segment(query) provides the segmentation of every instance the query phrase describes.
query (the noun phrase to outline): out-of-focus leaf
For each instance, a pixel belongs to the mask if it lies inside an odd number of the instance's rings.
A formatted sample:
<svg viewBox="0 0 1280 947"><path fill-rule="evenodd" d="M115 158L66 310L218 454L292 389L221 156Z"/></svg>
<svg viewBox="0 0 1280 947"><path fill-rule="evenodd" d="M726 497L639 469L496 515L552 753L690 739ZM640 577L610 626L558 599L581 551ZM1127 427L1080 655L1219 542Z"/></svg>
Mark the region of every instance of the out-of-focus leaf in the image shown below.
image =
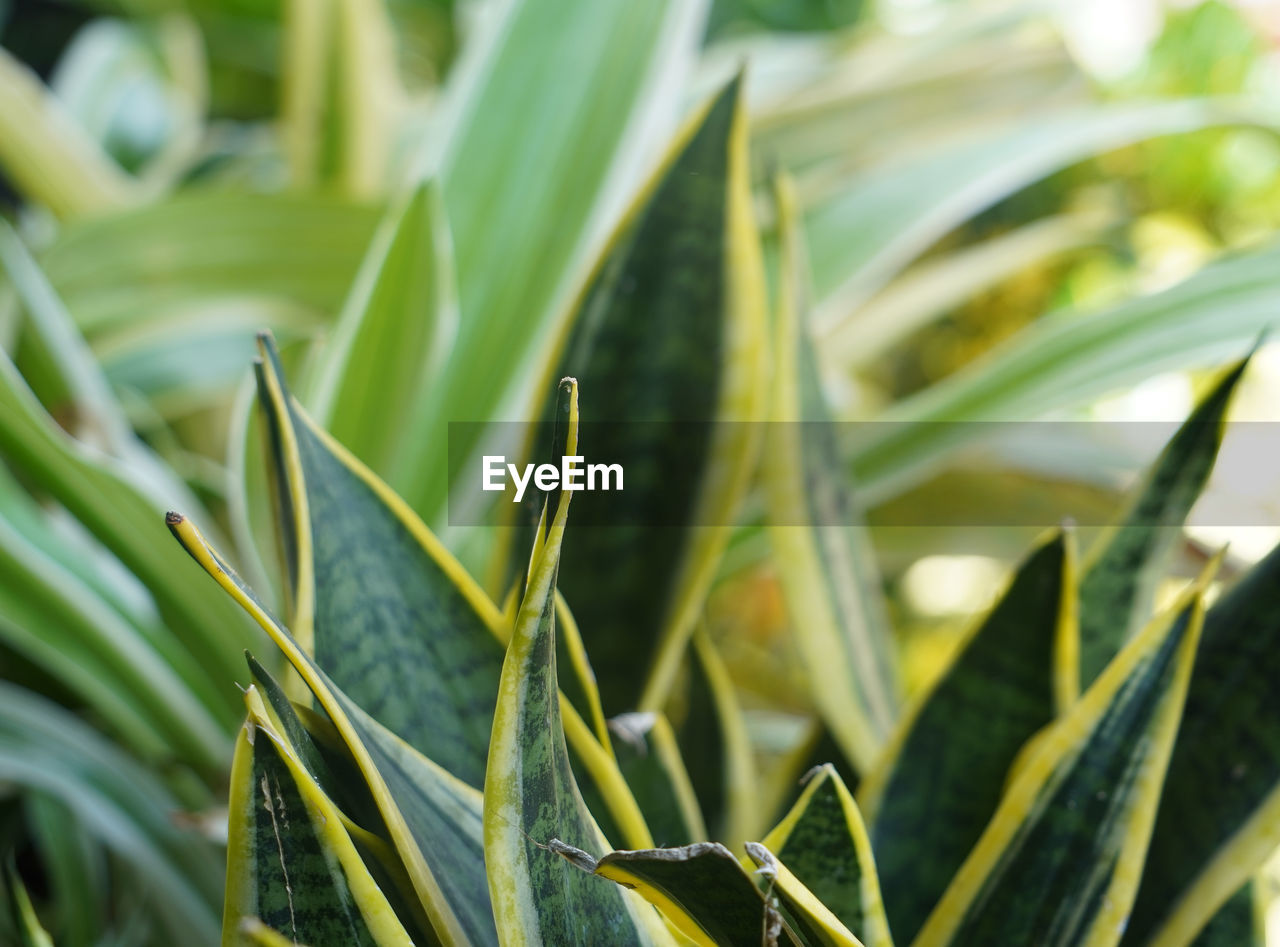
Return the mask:
<svg viewBox="0 0 1280 947"><path fill-rule="evenodd" d="M1056 691L1065 686L1063 665L1074 675L1075 617L1075 583L1071 537L1061 532L1032 553L1018 569L1007 590L989 613L975 624L946 673L907 715L885 758L859 791L868 817L890 927L897 941L910 943L1000 806L1010 769L1025 743L1054 720Z"/></svg>
<svg viewBox="0 0 1280 947"><path fill-rule="evenodd" d="M225 942L233 943L242 918L256 918L300 943L340 943L375 946L412 943L360 857L335 806L261 717L251 715L238 740L232 769L228 853L228 886L223 921Z"/></svg>
<svg viewBox="0 0 1280 947"><path fill-rule="evenodd" d="M601 885L560 859L548 844L563 836L575 848L603 849L607 844L581 797L571 769L561 720L555 653L555 581L572 492L564 490L553 505L549 496L538 531L528 578L503 669L484 789L484 851L496 924L503 943L548 942L567 945L644 944L668 940L653 913L620 888ZM563 456L577 455L578 418L577 383L568 378L560 385L556 405L567 408Z"/></svg>
<svg viewBox="0 0 1280 947"><path fill-rule="evenodd" d="M62 218L86 217L129 206L142 198L141 188L101 148L68 113L31 70L5 50L0 50L0 165L25 198L45 206Z"/></svg>
<svg viewBox="0 0 1280 947"><path fill-rule="evenodd" d="M43 698L6 682L0 682L0 778L4 784L50 797L69 810L87 833L108 850L130 886L142 893L146 911L174 942L214 943L217 936L217 902L220 897L222 860L216 848L190 831L177 827L178 804L152 773L135 762L70 713Z"/></svg>
<svg viewBox="0 0 1280 947"><path fill-rule="evenodd" d="M456 245L462 318L457 346L432 398L438 409L394 485L430 522L443 509L447 495L474 485L449 483L440 450L449 420L495 418L512 404L523 406L544 393L527 355L542 341L578 281L582 265L656 156L645 143L664 140L683 106L684 79L700 44L706 7L704 0L664 0L638 4L625 0L534 0L503 5L454 73L445 106L445 128L432 137L446 143L438 170ZM475 446L462 439L457 446L462 452Z"/></svg>
<svg viewBox="0 0 1280 947"><path fill-rule="evenodd" d="M1227 406L1249 362L1246 358L1229 369L1189 416L1152 465L1143 483L1136 488L1119 523L1108 530L1084 559L1079 592L1080 688L1088 687L1149 613L1156 583L1167 571L1168 561L1181 536L1179 529L1208 479L1222 439Z"/></svg>
<svg viewBox="0 0 1280 947"><path fill-rule="evenodd" d="M704 630L699 630L693 637L688 659L689 675L687 709L677 733L679 746L711 838L738 844L751 835L758 817L756 776L750 739L729 672Z"/></svg>
<svg viewBox="0 0 1280 947"><path fill-rule="evenodd" d="M14 867L10 866L6 870L5 887L10 910L16 924L19 941L17 947L54 947L52 939L40 922L25 886Z"/></svg>
<svg viewBox="0 0 1280 947"><path fill-rule="evenodd" d="M556 838L552 848L578 869L598 875L636 892L659 909L678 930L699 946L776 944L782 920L732 853L720 843L698 842L684 847L613 852L597 860L587 853Z"/></svg>
<svg viewBox="0 0 1280 947"><path fill-rule="evenodd" d="M308 403L317 422L357 457L394 483L399 458L418 435L406 436L406 432L418 432L430 407L424 399L456 330L457 312L451 246L438 192L433 183L423 183L391 211L380 226L323 353Z"/></svg>
<svg viewBox="0 0 1280 947"><path fill-rule="evenodd" d="M351 196L373 198L386 190L397 110L402 96L398 78L395 39L385 3L380 0L291 0L284 4L284 36L281 92L284 142L293 182L304 189L335 183Z"/></svg>
<svg viewBox="0 0 1280 947"><path fill-rule="evenodd" d="M234 679L239 663L239 649L250 640L250 632L233 607L198 578L191 565L176 561L163 551L165 543L159 523L165 500L135 482L128 469L68 438L42 410L11 362L0 352L0 454L13 469L24 474L65 507L134 574L150 592L173 637L159 630L148 639L172 667L181 669L185 683L230 729L238 717L233 694L226 693L225 682Z"/></svg>
<svg viewBox="0 0 1280 947"><path fill-rule="evenodd" d="M1280 695L1275 686L1280 628L1280 547L1257 564L1209 609L1183 718L1160 801L1148 859L1124 944L1180 944L1188 942L1271 854L1280 818Z"/></svg>
<svg viewBox="0 0 1280 947"><path fill-rule="evenodd" d="M106 916L107 888L106 859L68 807L54 797L39 793L29 793L23 801L27 820L47 883L56 918L50 925L59 933L60 942L68 947L90 947Z"/></svg>
<svg viewBox="0 0 1280 947"><path fill-rule="evenodd" d="M1017 774L989 824L914 942L921 947L960 943L1017 943L1111 945L1118 943L1137 890L1161 788L1178 726L1203 619L1200 598L1207 575L1187 592L1171 612L1156 619L1118 655L1084 696L1039 739Z"/></svg>
<svg viewBox="0 0 1280 947"><path fill-rule="evenodd" d="M833 766L828 764L810 775L804 792L788 814L764 839L763 843L816 898L832 912L847 929L869 947L893 947L870 842L854 800Z"/></svg>
<svg viewBox="0 0 1280 947"><path fill-rule="evenodd" d="M1045 318L961 372L900 403L877 418L882 423L860 426L866 437L852 445L854 474L867 490L878 498L898 492L942 464L949 455L991 433L991 426L966 422L1022 420L1085 401L1158 372L1232 358L1276 321L1280 298L1274 278L1280 248L1274 247L1210 265L1174 288L1087 315L1067 312Z"/></svg>
<svg viewBox="0 0 1280 947"><path fill-rule="evenodd" d="M898 270L971 215L1049 173L1094 154L1148 138L1225 124L1265 124L1274 121L1274 112L1266 103L1203 100L1084 107L1036 121L1022 122L955 147L931 151L907 164L887 163L877 172L861 176L851 188L816 209L805 222L812 253L821 328L849 313Z"/></svg>
<svg viewBox="0 0 1280 947"><path fill-rule="evenodd" d="M380 479L311 421L288 393L275 349L265 338L259 389L272 445L287 561L291 578L291 631L342 692L383 725L462 780L478 788L483 781L494 704L502 660L502 614L426 526Z"/></svg>
<svg viewBox="0 0 1280 947"><path fill-rule="evenodd" d="M1256 880L1245 884L1221 906L1189 944L1193 947L1266 947L1265 924L1265 895L1261 899ZM1180 935L1179 943L1186 942Z"/></svg>
<svg viewBox="0 0 1280 947"><path fill-rule="evenodd" d="M863 773L870 769L893 726L898 700L891 636L874 558L854 497L845 480L831 415L827 407L807 323L807 270L796 222L790 183L781 178L776 186L781 244L773 400L763 465L770 524L769 533L792 620L792 632L805 667L815 705L846 755Z"/></svg>
<svg viewBox="0 0 1280 947"><path fill-rule="evenodd" d="M637 800L652 835L660 847L671 847L706 839L707 833L694 791L673 731L665 716L651 712L619 715L609 720L609 728L614 738L612 742L619 768Z"/></svg>
<svg viewBox="0 0 1280 947"><path fill-rule="evenodd" d="M1045 264L1070 251L1098 243L1112 221L1105 214L1069 213L1034 221L1012 231L960 249L945 256L918 264L858 307L852 314L833 324L824 343L824 363L842 368L870 366L894 345L981 292L1031 267Z"/></svg>
<svg viewBox="0 0 1280 947"><path fill-rule="evenodd" d="M804 947L864 947L863 942L775 856L764 845L757 843L746 843L747 854L769 881L771 895L775 898L787 928Z"/></svg>
<svg viewBox="0 0 1280 947"><path fill-rule="evenodd" d="M764 406L763 284L757 244L750 214L744 117L735 80L693 120L662 169L611 241L568 322L548 377L576 377L588 397L584 421L607 444L591 443L588 448L622 465L627 479L624 491L590 496L592 505L608 500L608 520L578 533L564 551L560 584L579 622L608 712L661 709L725 543L732 513L745 488Z"/></svg>
<svg viewBox="0 0 1280 947"><path fill-rule="evenodd" d="M391 733L340 691L286 630L273 618L188 520L174 513L166 520L175 537L216 583L256 620L297 671L333 725L359 769L432 927L440 938L456 944L496 944L496 939L486 886L483 857L480 794Z"/></svg>

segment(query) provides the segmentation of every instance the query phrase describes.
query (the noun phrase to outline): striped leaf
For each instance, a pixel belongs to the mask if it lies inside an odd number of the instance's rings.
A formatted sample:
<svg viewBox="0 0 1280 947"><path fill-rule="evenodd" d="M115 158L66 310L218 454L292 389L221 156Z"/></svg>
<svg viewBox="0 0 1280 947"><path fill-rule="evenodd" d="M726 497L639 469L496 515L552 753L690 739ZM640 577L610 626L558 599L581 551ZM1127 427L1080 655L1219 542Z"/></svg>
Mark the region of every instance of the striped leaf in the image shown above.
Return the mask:
<svg viewBox="0 0 1280 947"><path fill-rule="evenodd" d="M776 944L783 920L731 852L720 843L698 842L684 847L612 852L597 860L587 853L556 839L552 847L569 864L635 891L658 908L680 932L701 947Z"/></svg>
<svg viewBox="0 0 1280 947"><path fill-rule="evenodd" d="M784 864L791 875L837 918L840 924L869 947L892 947L871 845L854 799L833 766L828 763L810 776L801 797L786 816L765 838L762 844ZM786 904L786 884L780 884L780 894Z"/></svg>
<svg viewBox="0 0 1280 947"><path fill-rule="evenodd" d="M573 847L602 850L607 843L584 803L571 770L558 695L555 640L555 581L572 492L564 491L553 505L549 497L538 529L527 582L503 668L484 792L484 850L495 921L503 944L623 945L661 942L664 932L650 911L628 893L575 870L548 847L553 838L565 838ZM578 424L577 383L566 378L558 389L557 410L567 410L563 455L577 455Z"/></svg>
<svg viewBox="0 0 1280 947"><path fill-rule="evenodd" d="M1084 559L1080 584L1080 687L1088 687L1123 644L1143 624L1150 609L1155 585L1167 570L1168 561L1180 537L1180 527L1208 479L1222 439L1226 411L1232 394L1248 365L1248 357L1228 369L1173 436L1136 490L1121 521L1106 532Z"/></svg>
<svg viewBox="0 0 1280 947"><path fill-rule="evenodd" d="M1160 792L1181 713L1202 624L1200 596L1207 577L1190 589L1171 612L1156 619L1116 657L1086 694L1036 744L1000 802L1000 806L915 941L917 947L951 944L1028 943L1093 947L1118 944L1136 894Z"/></svg>
<svg viewBox="0 0 1280 947"><path fill-rule="evenodd" d="M479 792L434 763L374 720L338 689L292 637L267 611L187 519L170 513L169 527L183 547L217 582L264 629L298 673L334 727L366 783L395 850L402 861L431 926L439 938L457 945L497 943L485 879L481 833L481 801Z"/></svg>
<svg viewBox="0 0 1280 947"><path fill-rule="evenodd" d="M433 183L423 183L391 209L375 235L323 353L308 402L316 421L358 458L393 483L407 444L417 441L404 432L420 430L427 409L426 392L457 329L457 304L451 244L438 190Z"/></svg>
<svg viewBox="0 0 1280 947"><path fill-rule="evenodd" d="M380 479L312 422L288 392L273 344L263 337L259 389L272 445L291 586L291 632L342 692L384 726L463 781L478 788L482 782L502 654L500 612L439 541Z"/></svg>
<svg viewBox="0 0 1280 947"><path fill-rule="evenodd" d="M239 737L232 769L228 847L228 884L223 926L225 945L244 942L239 936L241 919L253 917L297 943L337 943L377 946L413 943L361 859L337 809L263 717L254 714L251 703L250 717Z"/></svg>
<svg viewBox="0 0 1280 947"><path fill-rule="evenodd" d="M808 324L807 269L789 182L780 178L776 188L782 245L777 310L773 403L763 464L770 524L769 535L792 620L793 636L805 667L818 710L848 758L864 773L870 770L895 721L898 699L889 623L883 606L874 554L844 472L832 417L826 403Z"/></svg>
<svg viewBox="0 0 1280 947"><path fill-rule="evenodd" d="M891 929L898 942L910 942L981 834L1001 800L1011 766L1028 740L1054 719L1055 657L1070 655L1075 633L1073 559L1071 536L1063 531L1044 543L1021 564L1002 598L973 628L948 670L908 714L884 761L859 791L867 814Z"/></svg>
<svg viewBox="0 0 1280 947"><path fill-rule="evenodd" d="M608 721L619 769L637 800L653 837L661 847L671 847L706 839L707 833L700 808L673 731L665 715L636 712L615 717Z"/></svg>
<svg viewBox="0 0 1280 947"><path fill-rule="evenodd" d="M786 926L798 942L806 947L864 947L863 942L777 858L765 846L758 843L746 843L747 854L769 880L770 895L775 899Z"/></svg>
<svg viewBox="0 0 1280 947"><path fill-rule="evenodd" d="M1271 853L1280 823L1280 694L1275 686L1280 662L1280 546L1250 570L1209 609L1183 719L1158 812L1149 857L1125 944L1180 944L1187 943Z"/></svg>
<svg viewBox="0 0 1280 947"><path fill-rule="evenodd" d="M601 687L606 713L661 709L727 539L729 522L746 485L759 431L756 422L763 413L763 290L759 246L751 216L744 112L739 81L734 81L696 116L605 249L573 310L549 367L548 379L575 376L588 396L583 421L601 441L590 447L624 468L625 490L584 496L583 503L600 512L599 525L580 531L562 553L561 586L577 617Z"/></svg>

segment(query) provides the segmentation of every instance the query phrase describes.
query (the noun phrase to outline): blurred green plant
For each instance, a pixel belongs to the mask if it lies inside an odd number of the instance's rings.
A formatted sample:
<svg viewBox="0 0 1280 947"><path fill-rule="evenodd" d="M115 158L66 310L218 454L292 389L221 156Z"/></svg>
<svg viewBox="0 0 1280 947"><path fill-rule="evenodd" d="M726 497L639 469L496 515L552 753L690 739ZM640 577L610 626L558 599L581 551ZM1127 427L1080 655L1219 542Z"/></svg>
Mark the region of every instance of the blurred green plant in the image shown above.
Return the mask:
<svg viewBox="0 0 1280 947"><path fill-rule="evenodd" d="M268 466L272 425L255 416L244 374L255 331L268 325L308 409L423 520L442 529L426 556L463 588L463 627L503 628L496 577L524 572L523 550L498 542L492 530L446 530L446 502L476 505L477 485L451 481L443 447L450 422L538 418L558 372L582 380L585 412L607 418L624 391L659 393L647 380L680 336L639 319L661 312L722 314L737 329L649 405L661 417L689 402L743 420L788 406L820 417L880 419L862 441L769 448L773 468L756 495L750 442L709 444L706 473L725 515L745 503L736 529L689 529L659 548L653 535L609 540L596 530L566 545L559 579L583 627L560 608L561 679L583 795L607 837L645 848L645 822L681 827L682 842L709 836L736 843L764 829L793 772L786 766L757 786L730 676L709 634L694 629L718 577L771 561L781 564L803 666L821 682L811 732L853 787L900 716L893 650L877 594L842 601L843 585L788 557L835 556L878 593L877 564L894 569L937 547L918 541L870 556L865 531L829 538L783 536L787 503L832 508L850 483L875 533L877 511L893 504L949 504L957 479L948 468L982 427L960 421L1022 419L1080 405L1169 368L1212 365L1239 352L1275 318L1273 100L1259 94L1261 51L1237 13L1217 3L1177 15L1148 70L1099 102L1040 11L1023 6L944 10L926 30L897 35L849 5L506 1L470 20L452 3L333 1L109 4L60 9L58 31L33 27L50 11L40 4L7 9L0 35L0 168L11 222L0 229L0 656L17 690L15 720L32 700L58 703L99 732L103 749L151 772L148 810L96 804L105 775L50 763L60 787L14 775L3 822L29 901L62 942L168 942L182 923L205 940L217 895L195 862L212 855L239 710L238 651L263 643L191 563L173 562L157 514L173 507L197 520L301 636L288 554L278 567ZM814 330L811 349L764 325L761 280L744 261L756 242L745 210L749 186L762 221L765 270L777 288L806 284L768 197L773 168L795 177L795 214L812 253L811 298L791 317ZM137 897L139 871L121 839L153 838L155 812L182 812L191 862L172 870L190 888L172 907L185 921ZM373 850L396 917L414 916L418 931L456 930L417 862L351 831L364 864ZM668 804L619 791L647 765L608 735L608 712L665 709L682 728L642 718L629 724L666 761L676 735L684 743L688 777L670 776ZM735 151L665 147L685 111L743 67ZM1201 233L1189 278L1144 277L1150 234ZM476 799L436 771L440 765L478 786L489 736L464 761L435 759L433 804L475 813ZM720 174L732 163L735 197L722 203L683 200L662 169ZM998 325L991 294L1032 286L1005 308L1004 327L936 356L957 325ZM792 395L761 372L771 334L779 353L807 351ZM1011 486L1033 501L1062 487L1014 467L987 469L976 479ZM733 237L723 247L697 237L719 207L734 207ZM830 477L835 492L805 494L792 455ZM934 353L930 371L884 379L884 362ZM330 800L376 837L371 800ZM1210 86L1188 85L1177 64L1189 53ZM286 787L289 754L257 763ZM582 671L586 652L601 677L603 707ZM601 557L646 571L599 573ZM1019 332L1028 312L1063 307ZM371 713L377 693L352 693Z"/></svg>

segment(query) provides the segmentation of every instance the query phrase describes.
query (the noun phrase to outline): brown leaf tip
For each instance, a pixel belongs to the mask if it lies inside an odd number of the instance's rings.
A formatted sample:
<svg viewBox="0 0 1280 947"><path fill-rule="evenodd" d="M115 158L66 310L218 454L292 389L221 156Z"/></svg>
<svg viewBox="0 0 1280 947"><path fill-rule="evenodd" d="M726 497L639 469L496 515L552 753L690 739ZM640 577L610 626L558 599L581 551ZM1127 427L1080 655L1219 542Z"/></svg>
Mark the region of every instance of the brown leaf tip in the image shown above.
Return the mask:
<svg viewBox="0 0 1280 947"><path fill-rule="evenodd" d="M185 517L181 514L173 511L166 512L165 519L166 525L170 527L175 527L181 524L185 521Z"/></svg>

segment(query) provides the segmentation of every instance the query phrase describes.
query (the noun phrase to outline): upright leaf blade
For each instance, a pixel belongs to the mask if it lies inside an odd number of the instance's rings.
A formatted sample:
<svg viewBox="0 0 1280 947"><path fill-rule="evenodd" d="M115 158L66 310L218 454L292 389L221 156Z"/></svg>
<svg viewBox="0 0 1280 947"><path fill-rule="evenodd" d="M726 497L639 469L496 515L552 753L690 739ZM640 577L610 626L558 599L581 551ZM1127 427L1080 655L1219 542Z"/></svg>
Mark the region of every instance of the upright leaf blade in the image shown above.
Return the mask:
<svg viewBox="0 0 1280 947"><path fill-rule="evenodd" d="M425 181L389 211L367 252L322 357L309 403L317 423L372 469L392 480L406 445L417 440L404 432L421 430L421 418L428 409L427 390L456 331L458 315L451 243L437 186Z"/></svg>
<svg viewBox="0 0 1280 947"><path fill-rule="evenodd" d="M1070 536L1063 531L1035 550L1019 568L1002 598L976 626L941 679L907 716L884 761L861 789L864 807L870 815L872 837L891 930L900 943L910 942L983 832L1001 800L1011 766L1026 742L1055 719L1055 658L1070 650L1076 632L1073 611L1075 590Z"/></svg>
<svg viewBox="0 0 1280 947"><path fill-rule="evenodd" d="M1248 364L1248 357L1227 370L1174 435L1153 464L1144 482L1136 488L1123 518L1100 539L1083 564L1079 595L1080 687L1088 687L1132 633L1140 628L1150 608L1155 584L1161 578L1180 534L1180 527L1208 479L1222 439L1227 407L1233 392Z"/></svg>
<svg viewBox="0 0 1280 947"><path fill-rule="evenodd" d="M287 548L292 554L293 632L340 689L378 721L465 782L481 785L503 650L496 634L503 623L500 612L442 544L383 482L312 422L288 393L275 351L265 339L260 391L274 447Z"/></svg>
<svg viewBox="0 0 1280 947"><path fill-rule="evenodd" d="M833 766L828 764L809 776L808 785L789 813L763 840L764 846L781 860L797 880L837 917L842 925L869 947L893 947L870 841L854 800Z"/></svg>
<svg viewBox="0 0 1280 947"><path fill-rule="evenodd" d="M572 773L561 720L555 656L555 584L571 493L565 490L553 508L549 498L536 536L529 576L503 669L484 790L484 850L495 919L502 943L613 944L648 944L660 933L647 909L631 902L631 896L575 870L548 847L553 838L565 838L572 847L600 850L607 844L582 799ZM566 378L560 385L558 403L569 407L564 456L577 455L577 382Z"/></svg>
<svg viewBox="0 0 1280 947"><path fill-rule="evenodd" d="M750 215L744 114L736 80L694 120L653 182L616 233L577 304L554 361L554 377L574 376L591 395L583 420L604 422L619 435L603 450L625 470L625 491L610 494L607 522L581 533L565 548L561 584L582 629L608 712L661 708L727 537L727 524L744 489L758 434L755 424L763 412L763 290L758 248ZM650 668L647 683L636 676L637 666ZM597 566L602 560L613 564L603 572Z"/></svg>
<svg viewBox="0 0 1280 947"><path fill-rule="evenodd" d="M611 718L609 724L619 768L635 795L653 837L661 847L672 847L706 839L707 832L694 790L677 744L675 734L665 716L651 713L632 713Z"/></svg>
<svg viewBox="0 0 1280 947"><path fill-rule="evenodd" d="M892 728L897 708L897 689L889 624L881 602L877 569L856 503L843 477L831 414L827 407L807 322L806 262L795 220L790 184L783 178L776 185L782 243L773 402L763 467L770 519L769 537L785 591L795 639L807 673L818 710L848 758L863 772L869 771Z"/></svg>
<svg viewBox="0 0 1280 947"><path fill-rule="evenodd" d="M1186 943L1271 854L1275 830L1280 826L1280 695L1274 685L1280 666L1280 551L1277 547L1209 608L1182 723L1159 804L1149 857L1124 943Z"/></svg>
<svg viewBox="0 0 1280 947"><path fill-rule="evenodd" d="M918 947L968 943L1018 943L1112 945L1118 943L1135 896L1169 756L1177 730L1202 623L1199 582L1170 613L1155 620L1123 650L1076 705L1040 739L1003 798L999 808L916 939Z"/></svg>
<svg viewBox="0 0 1280 947"><path fill-rule="evenodd" d="M263 718L252 713L237 742L231 785L227 897L223 923L224 945L235 945L243 918L256 918L295 942L318 944L338 942L375 947L412 943L358 854L337 809Z"/></svg>

